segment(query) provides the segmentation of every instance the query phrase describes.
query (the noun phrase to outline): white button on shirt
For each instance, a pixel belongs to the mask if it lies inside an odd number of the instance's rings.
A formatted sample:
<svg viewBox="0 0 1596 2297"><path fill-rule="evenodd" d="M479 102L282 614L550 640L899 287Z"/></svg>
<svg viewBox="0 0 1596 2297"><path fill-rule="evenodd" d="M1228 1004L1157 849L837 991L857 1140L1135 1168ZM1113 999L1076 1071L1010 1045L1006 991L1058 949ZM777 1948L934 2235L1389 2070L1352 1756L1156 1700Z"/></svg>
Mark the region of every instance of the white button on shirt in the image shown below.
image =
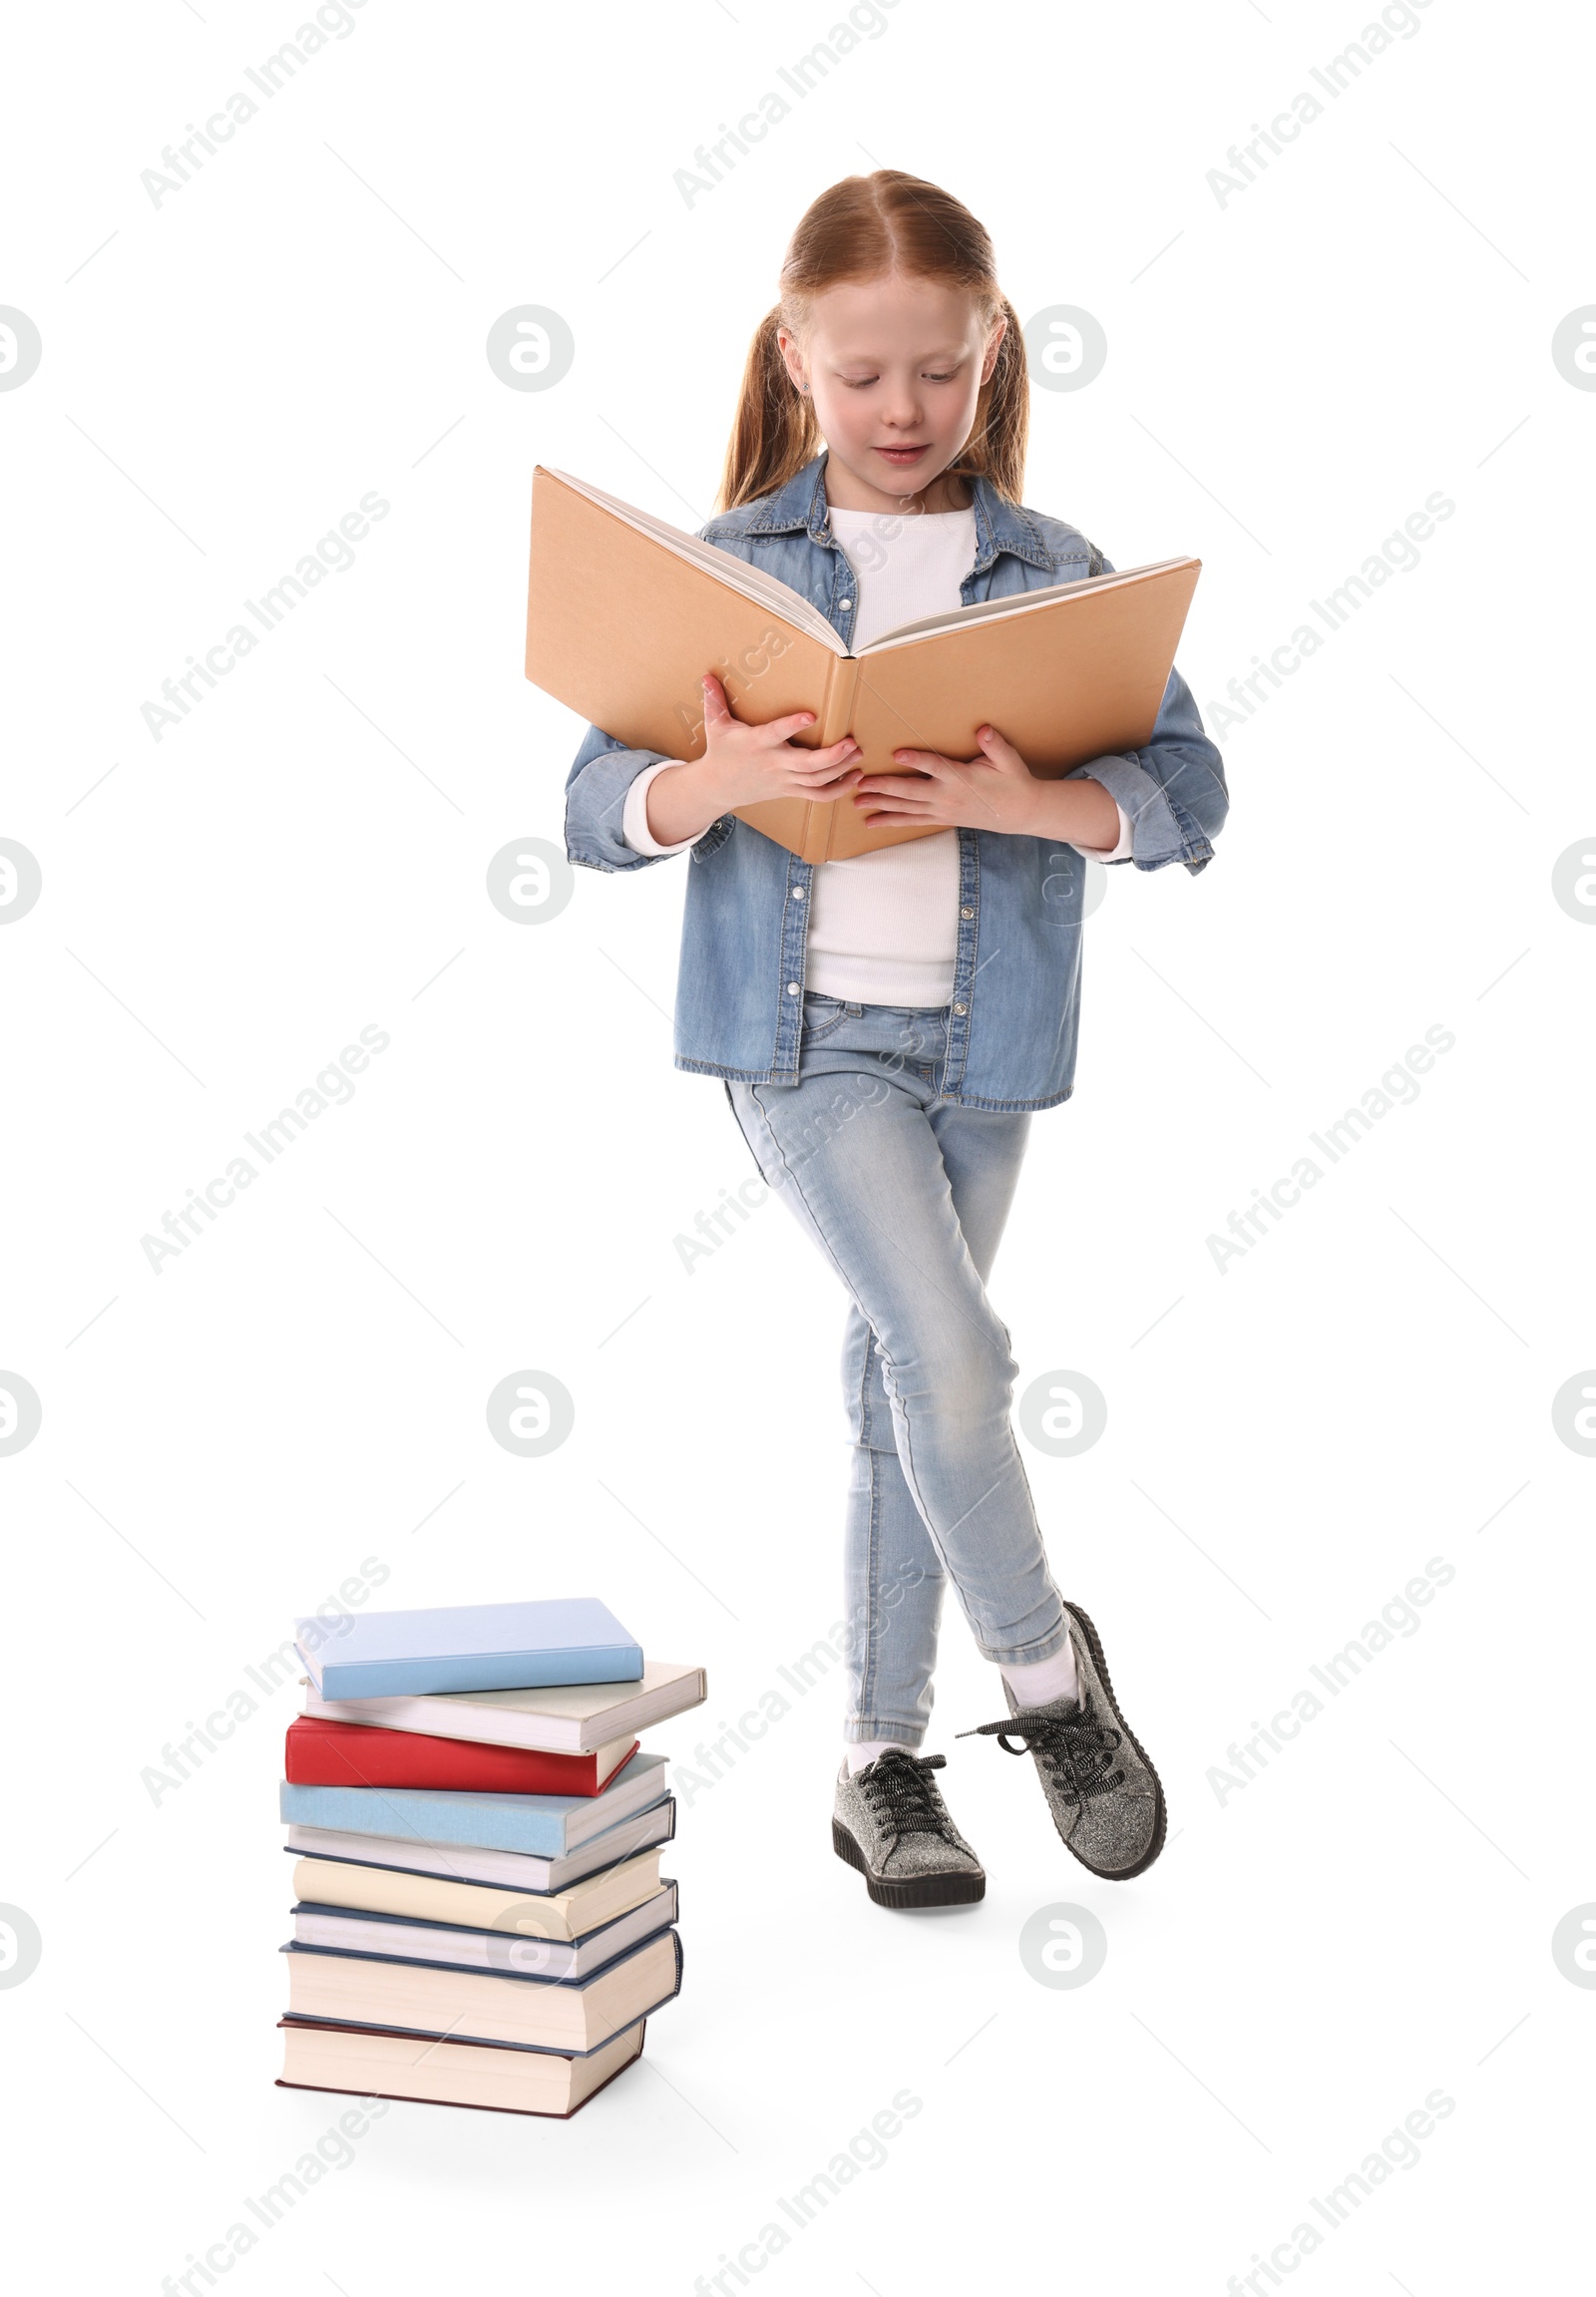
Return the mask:
<svg viewBox="0 0 1596 2297"><path fill-rule="evenodd" d="M950 829L863 855L819 865L814 873L805 976L810 989L850 1002L938 1008L951 999L957 951L960 879L958 833ZM854 571L858 610L851 643L855 653L879 633L935 613L958 609L962 584L976 558L975 511L911 516L832 508L830 524ZM680 851L696 841L661 847L647 830L646 791L656 774L675 761L663 761L632 780L623 812L622 835L632 850L652 856ZM1131 852L1128 817L1118 808L1120 837L1112 852L1089 854L1097 861L1119 860ZM787 983L787 994L798 994L799 983Z"/></svg>

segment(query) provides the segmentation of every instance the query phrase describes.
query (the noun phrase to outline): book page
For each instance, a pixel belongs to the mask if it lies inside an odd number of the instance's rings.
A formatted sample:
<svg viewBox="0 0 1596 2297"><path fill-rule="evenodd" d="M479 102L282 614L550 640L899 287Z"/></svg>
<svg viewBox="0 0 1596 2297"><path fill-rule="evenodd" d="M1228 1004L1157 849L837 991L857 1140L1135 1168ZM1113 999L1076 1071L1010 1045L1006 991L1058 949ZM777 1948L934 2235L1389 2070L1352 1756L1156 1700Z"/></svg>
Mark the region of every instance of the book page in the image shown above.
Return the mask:
<svg viewBox="0 0 1596 2297"><path fill-rule="evenodd" d="M728 586L844 655L847 649L827 618L788 585L708 543L687 534L561 470L550 474L691 564L704 569Z"/></svg>
<svg viewBox="0 0 1596 2297"><path fill-rule="evenodd" d="M1087 594L1141 579L1187 562L1178 559L1029 591L1006 598L987 600L926 617L882 633L861 650L862 656L955 629L976 621L1020 613L1050 604L1064 597Z"/></svg>

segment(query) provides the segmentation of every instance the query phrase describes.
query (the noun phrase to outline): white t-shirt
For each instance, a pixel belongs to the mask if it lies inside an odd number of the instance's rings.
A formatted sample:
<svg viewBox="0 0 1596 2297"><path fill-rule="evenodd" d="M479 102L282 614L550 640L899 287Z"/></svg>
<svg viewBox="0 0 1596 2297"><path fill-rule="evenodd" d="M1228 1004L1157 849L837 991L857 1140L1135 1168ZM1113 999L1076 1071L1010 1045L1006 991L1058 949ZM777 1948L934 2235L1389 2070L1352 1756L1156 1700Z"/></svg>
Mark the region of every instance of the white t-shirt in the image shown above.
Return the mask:
<svg viewBox="0 0 1596 2297"><path fill-rule="evenodd" d="M949 830L815 868L807 943L806 987L846 1001L912 1007L941 1007L952 996L958 938L959 850L957 830ZM883 632L931 614L955 609L976 555L975 509L932 515L853 511L832 506L830 525L855 574L857 606L852 643L855 652ZM673 761L663 761L632 780L623 812L622 837L634 851L654 856L683 850L697 840L661 847L647 830L646 791L654 776ZM1128 820L1119 809L1120 839L1111 853L1092 853L1095 860L1119 859L1130 851Z"/></svg>

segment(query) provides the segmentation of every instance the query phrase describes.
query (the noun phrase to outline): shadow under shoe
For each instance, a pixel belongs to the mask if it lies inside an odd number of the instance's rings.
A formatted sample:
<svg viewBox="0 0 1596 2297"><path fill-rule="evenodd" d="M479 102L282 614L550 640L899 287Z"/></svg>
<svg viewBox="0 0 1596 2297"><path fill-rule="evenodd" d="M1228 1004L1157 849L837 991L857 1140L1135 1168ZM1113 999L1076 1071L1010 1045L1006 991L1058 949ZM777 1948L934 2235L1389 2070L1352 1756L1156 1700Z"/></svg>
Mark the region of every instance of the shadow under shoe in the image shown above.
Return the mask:
<svg viewBox="0 0 1596 2297"><path fill-rule="evenodd" d="M976 1902L984 1898L986 1877L978 1856L953 1823L933 1773L946 1765L946 1755L918 1756L906 1748L891 1748L858 1772L837 1779L832 1832L835 1853L864 1874L869 1895L875 1903L896 1909Z"/></svg>
<svg viewBox="0 0 1596 2297"><path fill-rule="evenodd" d="M1094 1874L1104 1879L1129 1879L1148 1868L1163 1849L1167 1810L1160 1780L1117 1708L1095 1627L1081 1610L1065 1606L1080 1689L1079 1701L1062 1699L1022 1709L1004 1681L1009 1718L959 1735L993 1735L1006 1753L1032 1755L1056 1830L1069 1851Z"/></svg>

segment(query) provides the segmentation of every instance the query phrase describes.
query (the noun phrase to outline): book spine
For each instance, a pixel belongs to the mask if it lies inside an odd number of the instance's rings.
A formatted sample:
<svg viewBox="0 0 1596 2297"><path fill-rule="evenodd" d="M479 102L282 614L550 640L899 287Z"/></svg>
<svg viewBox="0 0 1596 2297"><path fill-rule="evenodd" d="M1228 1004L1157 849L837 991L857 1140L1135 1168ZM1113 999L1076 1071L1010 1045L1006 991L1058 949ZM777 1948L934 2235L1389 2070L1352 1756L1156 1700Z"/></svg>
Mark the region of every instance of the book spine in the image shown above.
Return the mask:
<svg viewBox="0 0 1596 2297"><path fill-rule="evenodd" d="M820 716L820 737L816 747L824 748L842 739L851 729L862 664L856 656L837 656L829 673L825 703ZM813 864L821 864L830 858L839 803L853 804L851 799L809 802L802 859Z"/></svg>

